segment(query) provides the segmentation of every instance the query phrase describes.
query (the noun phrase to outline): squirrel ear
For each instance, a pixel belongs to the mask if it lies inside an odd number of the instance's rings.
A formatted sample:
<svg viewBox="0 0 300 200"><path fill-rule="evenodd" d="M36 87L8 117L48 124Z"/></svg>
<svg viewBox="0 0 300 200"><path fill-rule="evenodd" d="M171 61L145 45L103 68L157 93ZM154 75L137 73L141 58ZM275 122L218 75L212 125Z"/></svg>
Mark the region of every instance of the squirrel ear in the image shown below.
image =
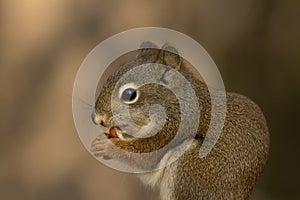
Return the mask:
<svg viewBox="0 0 300 200"><path fill-rule="evenodd" d="M150 41L144 41L146 42L142 42L139 48L138 53L136 57L139 58L137 57L141 57L145 55L148 55L156 51L158 51L156 50L160 48L157 45Z"/></svg>
<svg viewBox="0 0 300 200"><path fill-rule="evenodd" d="M176 48L175 48L167 43L162 46L162 50L160 54L161 59L163 60L165 64L174 68L177 70L179 70L182 62L182 60Z"/></svg>
<svg viewBox="0 0 300 200"><path fill-rule="evenodd" d="M139 48L140 49L144 49L151 48L158 49L158 46L152 42L150 41L144 41L146 42L142 42Z"/></svg>

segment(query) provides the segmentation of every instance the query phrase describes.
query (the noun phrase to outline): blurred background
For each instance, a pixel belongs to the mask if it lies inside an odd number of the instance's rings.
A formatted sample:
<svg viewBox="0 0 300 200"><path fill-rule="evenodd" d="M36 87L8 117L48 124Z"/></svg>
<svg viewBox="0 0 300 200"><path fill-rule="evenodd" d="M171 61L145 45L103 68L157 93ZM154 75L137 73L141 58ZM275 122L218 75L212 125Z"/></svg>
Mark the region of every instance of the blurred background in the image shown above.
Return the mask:
<svg viewBox="0 0 300 200"><path fill-rule="evenodd" d="M106 199L121 200L145 199L143 200L157 199L157 193L146 188L132 175L119 172L108 168L92 158L84 148L79 139L72 119L71 102L73 83L79 66L90 51L100 42L112 35L128 29L146 26L156 26L174 29L190 36L204 46L216 63L222 75L227 91L234 91L248 96L261 106L267 119L271 135L271 149L268 164L251 198L260 200L271 199L300 199L299 185L300 173L299 145L300 139L299 119L300 85L300 2L291 0L282 1L278 0L230 0L224 1L212 0L190 1L168 0L158 2L143 0L138 1L78 0L56 0L48 1L26 0L0 0L0 7L0 175L0 199L46 199L99 200Z"/></svg>

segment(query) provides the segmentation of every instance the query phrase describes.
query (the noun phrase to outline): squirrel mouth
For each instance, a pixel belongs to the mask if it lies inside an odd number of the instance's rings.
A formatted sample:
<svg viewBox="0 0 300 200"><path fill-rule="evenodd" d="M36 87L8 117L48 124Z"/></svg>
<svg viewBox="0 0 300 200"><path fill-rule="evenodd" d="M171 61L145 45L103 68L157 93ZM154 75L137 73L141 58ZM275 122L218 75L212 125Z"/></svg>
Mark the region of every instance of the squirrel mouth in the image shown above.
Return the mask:
<svg viewBox="0 0 300 200"><path fill-rule="evenodd" d="M117 127L111 127L111 129L110 127L106 133L105 131L105 135L110 139L111 138L118 138L123 139L123 135L121 134L123 134L121 129Z"/></svg>
<svg viewBox="0 0 300 200"><path fill-rule="evenodd" d="M109 138L107 139L116 138L123 140L127 138L131 138L133 137L129 135L124 132L118 127L110 127L109 129L105 129L107 130L103 133Z"/></svg>

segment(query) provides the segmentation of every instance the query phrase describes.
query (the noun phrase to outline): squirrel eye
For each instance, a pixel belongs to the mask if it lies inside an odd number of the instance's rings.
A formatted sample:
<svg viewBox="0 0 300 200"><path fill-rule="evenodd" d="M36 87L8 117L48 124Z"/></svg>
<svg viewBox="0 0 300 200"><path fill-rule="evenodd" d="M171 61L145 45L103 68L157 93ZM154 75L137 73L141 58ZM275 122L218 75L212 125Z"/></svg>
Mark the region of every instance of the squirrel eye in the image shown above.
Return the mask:
<svg viewBox="0 0 300 200"><path fill-rule="evenodd" d="M129 104L135 103L138 99L138 92L136 88L132 85L126 85L120 88L120 98L124 103Z"/></svg>

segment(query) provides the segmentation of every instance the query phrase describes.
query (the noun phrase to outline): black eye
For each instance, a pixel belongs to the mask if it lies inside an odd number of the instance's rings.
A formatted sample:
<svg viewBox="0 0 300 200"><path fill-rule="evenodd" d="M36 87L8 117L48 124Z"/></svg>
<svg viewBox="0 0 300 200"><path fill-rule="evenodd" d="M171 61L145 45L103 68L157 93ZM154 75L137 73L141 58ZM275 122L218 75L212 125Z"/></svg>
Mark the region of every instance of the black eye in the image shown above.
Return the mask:
<svg viewBox="0 0 300 200"><path fill-rule="evenodd" d="M139 91L137 86L133 83L128 83L126 84L125 84L119 88L119 98L124 102L122 103L128 104L132 104L136 102L139 98Z"/></svg>
<svg viewBox="0 0 300 200"><path fill-rule="evenodd" d="M136 100L137 96L137 92L136 89L132 88L127 88L122 92L121 97L121 98L124 102L128 103L132 103Z"/></svg>

